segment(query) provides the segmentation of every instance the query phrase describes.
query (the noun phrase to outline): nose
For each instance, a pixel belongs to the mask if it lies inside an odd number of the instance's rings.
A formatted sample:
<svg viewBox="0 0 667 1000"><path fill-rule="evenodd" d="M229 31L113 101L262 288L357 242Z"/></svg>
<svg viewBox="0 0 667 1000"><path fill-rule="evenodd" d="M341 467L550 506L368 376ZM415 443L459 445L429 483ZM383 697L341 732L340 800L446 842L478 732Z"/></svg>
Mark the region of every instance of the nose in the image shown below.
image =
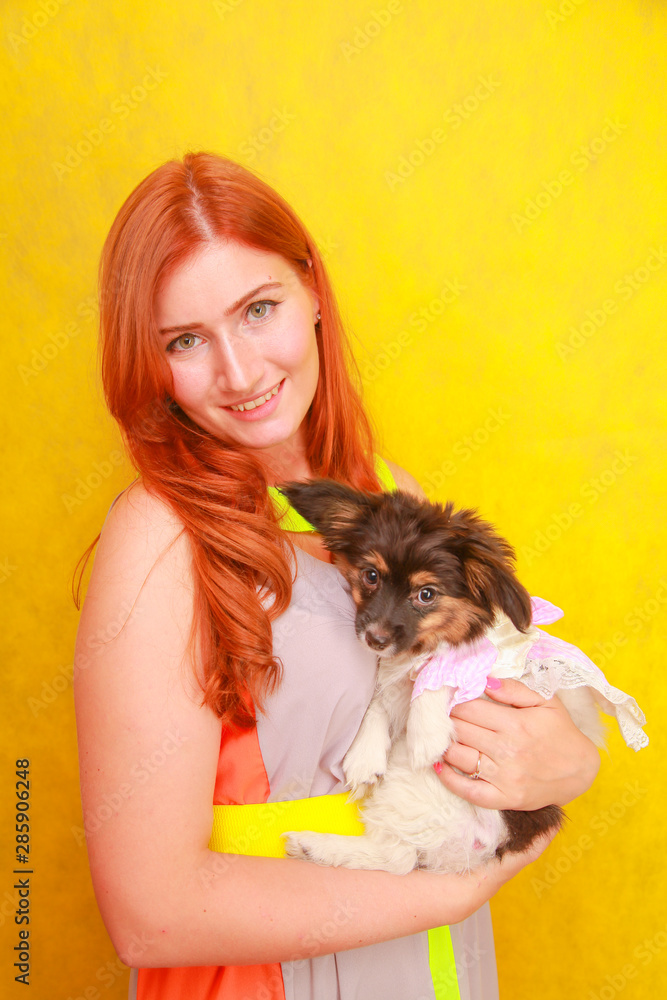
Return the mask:
<svg viewBox="0 0 667 1000"><path fill-rule="evenodd" d="M262 379L264 371L264 360L258 352L250 343L238 341L230 337L219 338L216 345L215 370L216 380L220 388L224 391L241 395L249 394L253 389L258 387Z"/></svg>
<svg viewBox="0 0 667 1000"><path fill-rule="evenodd" d="M379 623L376 621L365 629L363 636L364 640L369 647L377 651L381 651L390 646L395 646L394 653L401 651L404 648L406 640L406 629L402 624L393 622L385 623Z"/></svg>
<svg viewBox="0 0 667 1000"><path fill-rule="evenodd" d="M373 628L367 628L365 635L365 640L370 647L377 650L384 650L390 643L392 638L388 630L376 624Z"/></svg>

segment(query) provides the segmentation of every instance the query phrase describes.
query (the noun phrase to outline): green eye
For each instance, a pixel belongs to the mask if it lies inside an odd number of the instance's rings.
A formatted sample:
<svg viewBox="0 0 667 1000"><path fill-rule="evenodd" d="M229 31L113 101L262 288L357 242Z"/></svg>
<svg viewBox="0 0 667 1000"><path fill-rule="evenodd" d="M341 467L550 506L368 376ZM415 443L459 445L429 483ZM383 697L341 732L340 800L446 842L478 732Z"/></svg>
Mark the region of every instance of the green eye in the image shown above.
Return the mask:
<svg viewBox="0 0 667 1000"><path fill-rule="evenodd" d="M189 350L196 345L196 342L199 338L194 333L184 333L168 344L167 351L183 352Z"/></svg>
<svg viewBox="0 0 667 1000"><path fill-rule="evenodd" d="M250 319L257 320L263 320L269 316L278 304L275 300L262 300L252 303L248 308L247 315Z"/></svg>

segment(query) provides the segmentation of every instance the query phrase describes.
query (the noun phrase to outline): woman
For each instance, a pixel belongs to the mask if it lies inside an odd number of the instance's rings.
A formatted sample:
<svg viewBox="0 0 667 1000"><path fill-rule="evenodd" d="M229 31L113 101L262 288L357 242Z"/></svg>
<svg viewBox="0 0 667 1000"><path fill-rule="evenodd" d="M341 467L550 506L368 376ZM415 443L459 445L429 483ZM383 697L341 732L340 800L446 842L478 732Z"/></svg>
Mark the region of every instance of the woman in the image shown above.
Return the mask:
<svg viewBox="0 0 667 1000"><path fill-rule="evenodd" d="M102 916L121 959L141 971L132 979L139 998L170 997L416 998L444 995L477 998L497 995L487 899L546 845L461 877L415 871L407 876L326 868L282 858L252 856L253 826L227 854L209 850L213 806L328 797L345 787L340 765L372 694L375 664L353 635L350 600L318 537L279 508L273 488L280 481L326 476L366 490L398 487L422 493L416 481L401 469L375 457L372 431L347 373L346 341L322 260L304 227L278 195L242 167L209 154L191 154L156 170L129 196L106 239L101 266L102 372L108 406L119 423L140 478L114 502L102 532L78 635L75 680L83 804L92 876ZM461 795L492 808L530 808L568 801L591 785L599 764L598 753L556 701L548 702L508 680L490 696L503 703L475 702L456 709L458 741L445 756L441 780ZM124 625L112 639L107 626L121 610ZM450 937L424 931L455 923Z"/></svg>

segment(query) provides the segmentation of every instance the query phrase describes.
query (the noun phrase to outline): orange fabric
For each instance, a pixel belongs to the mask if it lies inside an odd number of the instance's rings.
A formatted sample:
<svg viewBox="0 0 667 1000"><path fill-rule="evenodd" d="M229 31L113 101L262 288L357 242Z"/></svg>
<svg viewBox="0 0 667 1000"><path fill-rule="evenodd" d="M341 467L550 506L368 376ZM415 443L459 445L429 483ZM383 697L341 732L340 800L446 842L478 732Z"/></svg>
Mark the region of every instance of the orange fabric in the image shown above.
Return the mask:
<svg viewBox="0 0 667 1000"><path fill-rule="evenodd" d="M221 742L213 800L214 805L262 803L267 801L270 793L269 783L259 745L257 728L242 730L223 730Z"/></svg>
<svg viewBox="0 0 667 1000"><path fill-rule="evenodd" d="M285 1000L281 966L275 965L231 967L198 967L167 969L140 969L138 973L137 1000L222 1000L245 1000L259 998L263 1000Z"/></svg>
<svg viewBox="0 0 667 1000"><path fill-rule="evenodd" d="M223 1000L244 1000L249 997L265 1000L285 1000L281 965L277 963L257 966L197 967L138 970L137 1000ZM249 730L223 731L221 742L213 801L215 805L258 803L266 802L270 792L268 780L261 754L256 728Z"/></svg>

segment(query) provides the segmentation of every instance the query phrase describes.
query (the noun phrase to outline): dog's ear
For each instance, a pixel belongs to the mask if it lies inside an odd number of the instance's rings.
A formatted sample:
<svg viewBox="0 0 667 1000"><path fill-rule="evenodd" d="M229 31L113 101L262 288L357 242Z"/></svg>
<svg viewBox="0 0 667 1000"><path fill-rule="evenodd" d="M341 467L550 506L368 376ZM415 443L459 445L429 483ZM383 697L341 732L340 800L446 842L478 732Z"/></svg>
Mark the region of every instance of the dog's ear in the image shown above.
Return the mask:
<svg viewBox="0 0 667 1000"><path fill-rule="evenodd" d="M498 608L508 616L517 629L524 632L531 623L532 610L529 594L517 578L514 571L515 553L510 544L496 532L492 525L482 519L473 510L461 510L450 516L449 527L456 540L456 549L463 566L466 582L475 600L488 608Z"/></svg>
<svg viewBox="0 0 667 1000"><path fill-rule="evenodd" d="M349 545L351 534L367 512L374 506L372 494L366 494L332 480L320 479L301 482L292 482L278 486L279 490L296 510L300 514L321 534L328 549L333 552L340 551Z"/></svg>

